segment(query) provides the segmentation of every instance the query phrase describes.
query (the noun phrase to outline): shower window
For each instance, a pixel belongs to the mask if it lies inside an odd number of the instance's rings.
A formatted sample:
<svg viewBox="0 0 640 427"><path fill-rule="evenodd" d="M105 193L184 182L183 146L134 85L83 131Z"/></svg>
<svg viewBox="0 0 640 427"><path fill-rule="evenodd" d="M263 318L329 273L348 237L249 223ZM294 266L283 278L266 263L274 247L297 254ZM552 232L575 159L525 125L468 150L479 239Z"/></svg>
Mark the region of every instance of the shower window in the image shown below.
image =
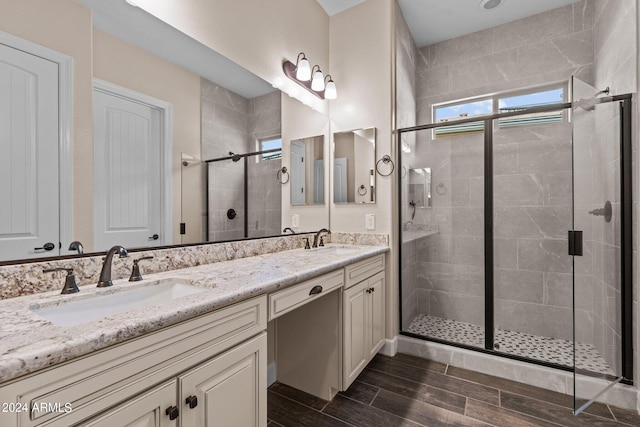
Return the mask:
<svg viewBox="0 0 640 427"><path fill-rule="evenodd" d="M566 84L552 85L528 90L487 95L471 99L454 101L441 104L434 104L432 112L433 123L453 122L478 116L485 116L491 114L512 112L534 107L538 107L566 102ZM541 112L504 118L497 121L498 129L535 124L562 122L566 120L566 113L559 111ZM434 129L433 134L434 138L445 138L474 133L479 133L483 131L483 122L470 122Z"/></svg>
<svg viewBox="0 0 640 427"><path fill-rule="evenodd" d="M278 137L266 138L259 141L258 151L266 151L275 149L282 148L282 139L279 135ZM260 156L260 160L267 160L281 158L283 152L279 151L272 152L264 153Z"/></svg>

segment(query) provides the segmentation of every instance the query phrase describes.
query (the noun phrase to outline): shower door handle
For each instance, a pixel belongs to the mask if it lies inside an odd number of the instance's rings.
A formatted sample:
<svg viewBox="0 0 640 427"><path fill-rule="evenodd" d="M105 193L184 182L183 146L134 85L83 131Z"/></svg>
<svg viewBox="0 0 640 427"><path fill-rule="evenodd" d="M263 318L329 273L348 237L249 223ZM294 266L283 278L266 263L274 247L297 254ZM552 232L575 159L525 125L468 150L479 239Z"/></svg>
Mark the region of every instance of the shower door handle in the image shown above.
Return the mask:
<svg viewBox="0 0 640 427"><path fill-rule="evenodd" d="M568 254L572 256L583 256L583 231L568 231Z"/></svg>

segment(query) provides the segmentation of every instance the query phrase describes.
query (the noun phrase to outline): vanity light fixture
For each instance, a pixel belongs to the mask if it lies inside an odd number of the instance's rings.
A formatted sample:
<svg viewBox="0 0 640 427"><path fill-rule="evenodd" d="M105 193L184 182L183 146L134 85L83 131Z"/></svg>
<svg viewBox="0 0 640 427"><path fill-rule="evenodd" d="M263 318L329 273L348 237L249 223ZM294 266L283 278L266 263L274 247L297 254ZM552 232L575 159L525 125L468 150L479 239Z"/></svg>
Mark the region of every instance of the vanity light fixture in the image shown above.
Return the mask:
<svg viewBox="0 0 640 427"><path fill-rule="evenodd" d="M337 91L336 86L333 80L332 79L331 75L327 75L325 78L326 81L328 78L328 82L326 82L325 89L324 93L325 99L336 99L337 97Z"/></svg>
<svg viewBox="0 0 640 427"><path fill-rule="evenodd" d="M337 94L336 85L330 75L324 76L319 66L315 65L311 68L305 54L301 52L298 56L295 64L287 60L283 61L283 70L286 76L301 86L321 99L337 99Z"/></svg>
<svg viewBox="0 0 640 427"><path fill-rule="evenodd" d="M319 92L324 91L325 87L324 80L324 76L318 65L314 65L313 69L312 70L312 74L313 76L311 84L311 89L317 92Z"/></svg>
<svg viewBox="0 0 640 427"><path fill-rule="evenodd" d="M301 81L307 81L311 80L312 73L311 72L311 68L309 63L305 56L305 54L301 52L298 56L297 61L295 68L296 72L296 78ZM299 57L302 56L302 58Z"/></svg>

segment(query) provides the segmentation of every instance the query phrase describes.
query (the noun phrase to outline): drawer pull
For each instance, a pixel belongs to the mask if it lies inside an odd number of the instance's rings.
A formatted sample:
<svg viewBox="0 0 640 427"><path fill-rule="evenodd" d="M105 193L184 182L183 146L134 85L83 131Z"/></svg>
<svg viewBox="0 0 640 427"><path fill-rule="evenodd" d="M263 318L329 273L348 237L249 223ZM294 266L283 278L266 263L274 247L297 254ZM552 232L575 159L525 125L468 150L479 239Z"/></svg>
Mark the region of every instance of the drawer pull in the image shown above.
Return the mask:
<svg viewBox="0 0 640 427"><path fill-rule="evenodd" d="M196 396L190 396L186 398L186 404L188 404L189 408L193 409L194 408L198 405L198 400Z"/></svg>
<svg viewBox="0 0 640 427"><path fill-rule="evenodd" d="M175 406L170 406L170 407L166 409L165 413L168 415L170 420L174 420L178 418L179 414L179 411L177 407Z"/></svg>
<svg viewBox="0 0 640 427"><path fill-rule="evenodd" d="M309 295L315 295L321 293L323 289L322 286L318 285L316 285L310 290Z"/></svg>

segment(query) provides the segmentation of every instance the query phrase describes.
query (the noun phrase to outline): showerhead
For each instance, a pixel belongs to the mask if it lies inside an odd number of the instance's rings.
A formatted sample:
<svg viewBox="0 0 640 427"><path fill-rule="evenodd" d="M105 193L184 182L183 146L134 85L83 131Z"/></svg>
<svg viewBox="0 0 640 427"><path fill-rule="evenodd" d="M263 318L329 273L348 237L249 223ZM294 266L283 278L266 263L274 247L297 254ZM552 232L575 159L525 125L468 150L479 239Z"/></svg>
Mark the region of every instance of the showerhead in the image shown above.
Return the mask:
<svg viewBox="0 0 640 427"><path fill-rule="evenodd" d="M229 156L233 156L232 159L233 162L238 162L241 158L242 156L236 154L231 151L228 152Z"/></svg>

